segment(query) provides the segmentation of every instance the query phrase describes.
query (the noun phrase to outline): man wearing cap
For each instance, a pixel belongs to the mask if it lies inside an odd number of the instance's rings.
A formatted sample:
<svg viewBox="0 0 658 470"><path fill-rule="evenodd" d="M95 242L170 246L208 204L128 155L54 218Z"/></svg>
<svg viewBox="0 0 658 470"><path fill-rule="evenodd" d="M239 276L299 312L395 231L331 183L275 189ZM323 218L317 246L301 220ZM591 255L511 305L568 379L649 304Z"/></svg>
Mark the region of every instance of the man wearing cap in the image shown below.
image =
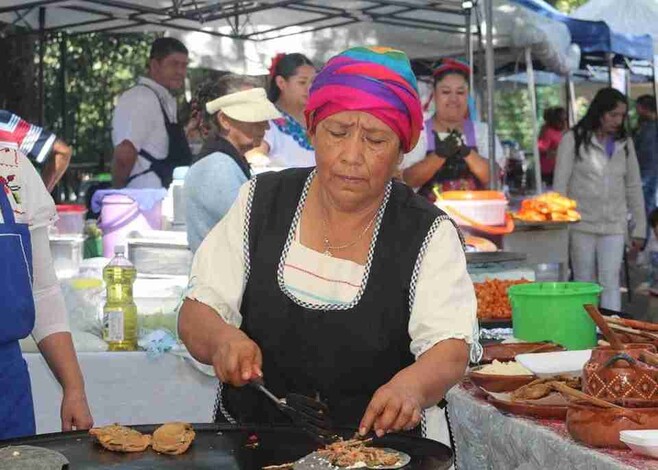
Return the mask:
<svg viewBox="0 0 658 470"><path fill-rule="evenodd" d="M188 51L181 42L173 38L158 38L152 43L149 60L148 76L138 78L138 84L121 95L114 110L112 136L114 151L112 166L113 185L118 188L166 188L171 184L174 167L190 165L192 157L183 127L177 120L177 104L172 92L183 88L188 64Z"/></svg>
<svg viewBox="0 0 658 470"><path fill-rule="evenodd" d="M260 145L269 126L268 121L282 116L267 98L266 92L261 86L258 78L230 74L204 85L199 93L198 99L204 114L204 125L209 133L201 151L199 160L191 167L185 179L184 190L188 244L194 253L208 233L225 215L237 197L241 186L251 178L251 169L245 157L245 153Z"/></svg>

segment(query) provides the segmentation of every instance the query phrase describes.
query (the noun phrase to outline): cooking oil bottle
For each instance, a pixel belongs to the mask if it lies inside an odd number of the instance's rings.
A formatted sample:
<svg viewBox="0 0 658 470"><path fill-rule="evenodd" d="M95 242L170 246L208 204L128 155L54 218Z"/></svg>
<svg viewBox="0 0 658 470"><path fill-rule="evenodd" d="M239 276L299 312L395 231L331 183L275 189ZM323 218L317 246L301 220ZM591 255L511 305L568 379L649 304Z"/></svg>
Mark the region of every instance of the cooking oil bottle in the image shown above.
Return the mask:
<svg viewBox="0 0 658 470"><path fill-rule="evenodd" d="M116 246L114 259L103 269L103 277L106 284L107 296L104 308L103 329L103 339L108 343L110 351L132 351L137 349L137 309L133 299L133 284L136 278L137 272L135 268L125 256L125 246Z"/></svg>

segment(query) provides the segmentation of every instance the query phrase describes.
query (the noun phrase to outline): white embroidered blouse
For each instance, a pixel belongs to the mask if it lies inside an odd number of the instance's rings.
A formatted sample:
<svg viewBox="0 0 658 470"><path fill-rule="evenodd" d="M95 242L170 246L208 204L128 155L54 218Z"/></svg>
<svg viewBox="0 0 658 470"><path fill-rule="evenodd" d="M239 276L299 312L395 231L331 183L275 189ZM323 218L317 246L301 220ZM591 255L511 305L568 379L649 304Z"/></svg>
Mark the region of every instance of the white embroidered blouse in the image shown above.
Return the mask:
<svg viewBox="0 0 658 470"><path fill-rule="evenodd" d="M417 280L412 301L409 325L410 351L417 358L439 342L451 338L462 339L471 345L471 356L474 361L480 353L476 312L476 300L472 283L468 274L458 232L449 220L437 220L426 241L422 258L417 265ZM242 187L235 203L224 218L212 229L197 251L193 263L187 297L208 305L230 324L239 327L242 321L240 307L249 271L248 246L248 221L253 185L257 184L255 178ZM298 220L302 210L312 173L298 207L288 239L280 260L279 283L285 294L297 303L308 308L326 308L327 304L339 308L349 308L358 301L367 283L370 263L363 266L351 261L325 255L302 245L299 240ZM387 197L379 214L371 248L372 253Z"/></svg>

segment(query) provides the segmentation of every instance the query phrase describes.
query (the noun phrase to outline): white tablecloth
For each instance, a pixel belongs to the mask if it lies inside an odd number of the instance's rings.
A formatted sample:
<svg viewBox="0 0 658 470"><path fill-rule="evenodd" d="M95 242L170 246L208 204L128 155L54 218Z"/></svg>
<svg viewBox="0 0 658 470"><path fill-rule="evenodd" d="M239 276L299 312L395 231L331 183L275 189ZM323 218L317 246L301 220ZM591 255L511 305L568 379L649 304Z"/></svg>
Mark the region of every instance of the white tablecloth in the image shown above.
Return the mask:
<svg viewBox="0 0 658 470"><path fill-rule="evenodd" d="M96 426L117 422L123 424L146 424L177 420L181 420L194 423L211 422L215 396L217 380L202 373L180 357L168 354L152 359L142 352L110 352L106 353L79 353L78 357L85 378L87 397ZM61 428L60 414L61 389L40 354L24 354L30 373L35 410L37 433L59 432Z"/></svg>

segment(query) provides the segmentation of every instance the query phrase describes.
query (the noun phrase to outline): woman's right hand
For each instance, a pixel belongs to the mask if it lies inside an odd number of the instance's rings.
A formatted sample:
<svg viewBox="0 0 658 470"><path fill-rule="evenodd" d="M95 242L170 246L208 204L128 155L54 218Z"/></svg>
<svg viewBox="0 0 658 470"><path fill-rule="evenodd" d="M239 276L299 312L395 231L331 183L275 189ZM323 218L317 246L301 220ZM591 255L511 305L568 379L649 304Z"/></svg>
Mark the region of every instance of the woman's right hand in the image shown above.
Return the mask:
<svg viewBox="0 0 658 470"><path fill-rule="evenodd" d="M262 368L262 354L259 346L242 331L232 326L220 339L212 358L212 363L217 377L223 382L233 386L240 387L255 379L263 377Z"/></svg>

